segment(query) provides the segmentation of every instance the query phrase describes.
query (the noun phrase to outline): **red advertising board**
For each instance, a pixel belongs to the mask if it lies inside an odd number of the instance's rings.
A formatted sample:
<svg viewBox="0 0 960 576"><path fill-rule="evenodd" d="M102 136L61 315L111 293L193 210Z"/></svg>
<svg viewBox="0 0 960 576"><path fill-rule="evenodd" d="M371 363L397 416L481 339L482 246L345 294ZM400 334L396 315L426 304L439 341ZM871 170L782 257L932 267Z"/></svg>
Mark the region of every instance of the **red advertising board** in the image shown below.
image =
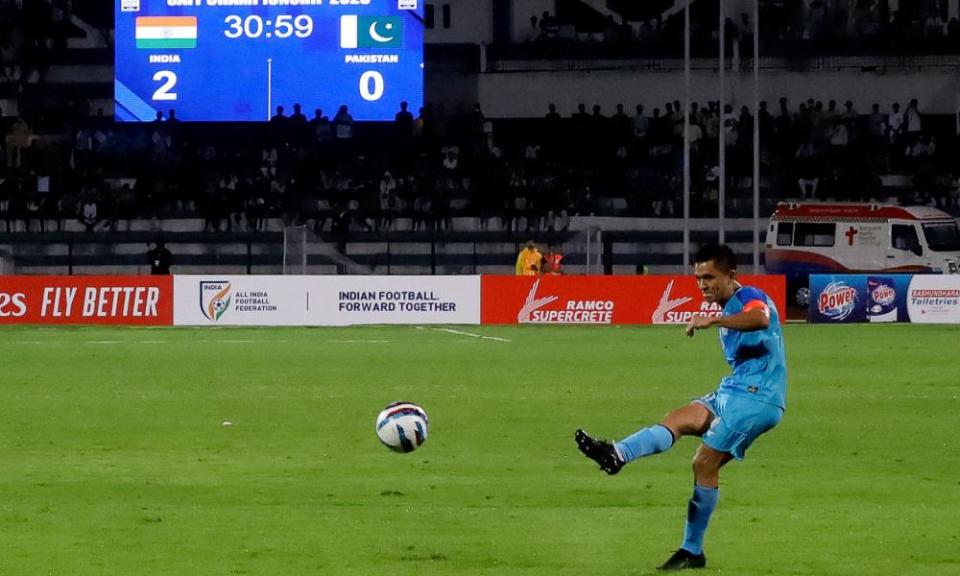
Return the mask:
<svg viewBox="0 0 960 576"><path fill-rule="evenodd" d="M141 325L173 325L173 284L171 276L0 276L0 324L92 324Z"/></svg>
<svg viewBox="0 0 960 576"><path fill-rule="evenodd" d="M718 305L705 302L693 276L544 276L540 277L496 276L483 276L481 283L481 324L657 324L686 323L695 314L719 315L722 311ZM755 286L771 296L784 319L786 287L784 276L762 276L742 275L737 278L744 285Z"/></svg>

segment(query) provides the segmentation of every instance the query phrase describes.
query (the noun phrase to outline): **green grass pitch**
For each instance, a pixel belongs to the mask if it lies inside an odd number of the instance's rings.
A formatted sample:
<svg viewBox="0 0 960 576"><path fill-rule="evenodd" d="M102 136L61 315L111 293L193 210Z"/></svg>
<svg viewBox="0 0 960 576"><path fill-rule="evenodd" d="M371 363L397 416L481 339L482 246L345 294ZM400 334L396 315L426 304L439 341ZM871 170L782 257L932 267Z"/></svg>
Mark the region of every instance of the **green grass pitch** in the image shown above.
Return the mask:
<svg viewBox="0 0 960 576"><path fill-rule="evenodd" d="M616 477L606 477L576 451L572 436L577 426L606 437L621 437L709 390L726 372L715 331L687 339L680 327L454 327L485 339L424 326L329 329L131 329L17 327L0 329L0 575L307 575L620 576L649 574L679 545L692 481L690 461L698 441L687 437L668 453L632 464ZM790 372L788 407L783 423L721 473L721 499L706 540L707 575L960 575L960 328L928 326L789 326L785 330ZM379 444L373 430L377 411L394 399L419 402L431 416L430 438L418 452L393 454Z"/></svg>

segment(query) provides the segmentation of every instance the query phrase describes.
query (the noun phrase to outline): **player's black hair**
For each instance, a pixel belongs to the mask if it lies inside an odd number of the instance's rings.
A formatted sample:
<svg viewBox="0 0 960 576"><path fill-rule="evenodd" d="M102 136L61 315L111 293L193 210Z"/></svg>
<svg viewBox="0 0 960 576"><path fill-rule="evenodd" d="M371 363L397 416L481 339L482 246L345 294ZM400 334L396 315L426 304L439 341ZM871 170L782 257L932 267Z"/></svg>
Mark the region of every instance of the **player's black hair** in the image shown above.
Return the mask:
<svg viewBox="0 0 960 576"><path fill-rule="evenodd" d="M736 270L737 266L737 261L736 256L730 247L724 244L710 243L700 248L695 257L695 263L703 263L713 261L718 268L727 271Z"/></svg>

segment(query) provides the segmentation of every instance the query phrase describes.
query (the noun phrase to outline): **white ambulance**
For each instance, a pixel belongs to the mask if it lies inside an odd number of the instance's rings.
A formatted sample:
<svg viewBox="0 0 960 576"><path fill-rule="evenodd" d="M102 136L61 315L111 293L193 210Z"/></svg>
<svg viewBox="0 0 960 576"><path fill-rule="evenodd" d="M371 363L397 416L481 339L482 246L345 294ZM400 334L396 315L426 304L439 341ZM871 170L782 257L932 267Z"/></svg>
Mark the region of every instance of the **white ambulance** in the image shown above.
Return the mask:
<svg viewBox="0 0 960 576"><path fill-rule="evenodd" d="M789 298L793 303L805 306L809 300L808 279L809 274L854 273L863 272L957 274L960 263L960 232L956 219L941 210L929 207L903 207L890 205L845 203L780 203L771 218L767 232L765 251L765 268L768 273L786 275Z"/></svg>

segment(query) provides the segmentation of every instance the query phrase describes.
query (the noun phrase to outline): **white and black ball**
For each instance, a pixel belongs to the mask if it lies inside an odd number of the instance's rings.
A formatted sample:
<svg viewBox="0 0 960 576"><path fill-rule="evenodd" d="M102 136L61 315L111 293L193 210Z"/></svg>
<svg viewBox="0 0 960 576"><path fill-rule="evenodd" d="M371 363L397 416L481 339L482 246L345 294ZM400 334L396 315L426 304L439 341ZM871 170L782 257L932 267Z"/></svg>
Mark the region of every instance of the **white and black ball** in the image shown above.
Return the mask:
<svg viewBox="0 0 960 576"><path fill-rule="evenodd" d="M381 442L393 451L406 453L414 451L424 443L428 435L428 417L423 408L416 404L408 402L394 402L383 409L376 418L376 432Z"/></svg>

